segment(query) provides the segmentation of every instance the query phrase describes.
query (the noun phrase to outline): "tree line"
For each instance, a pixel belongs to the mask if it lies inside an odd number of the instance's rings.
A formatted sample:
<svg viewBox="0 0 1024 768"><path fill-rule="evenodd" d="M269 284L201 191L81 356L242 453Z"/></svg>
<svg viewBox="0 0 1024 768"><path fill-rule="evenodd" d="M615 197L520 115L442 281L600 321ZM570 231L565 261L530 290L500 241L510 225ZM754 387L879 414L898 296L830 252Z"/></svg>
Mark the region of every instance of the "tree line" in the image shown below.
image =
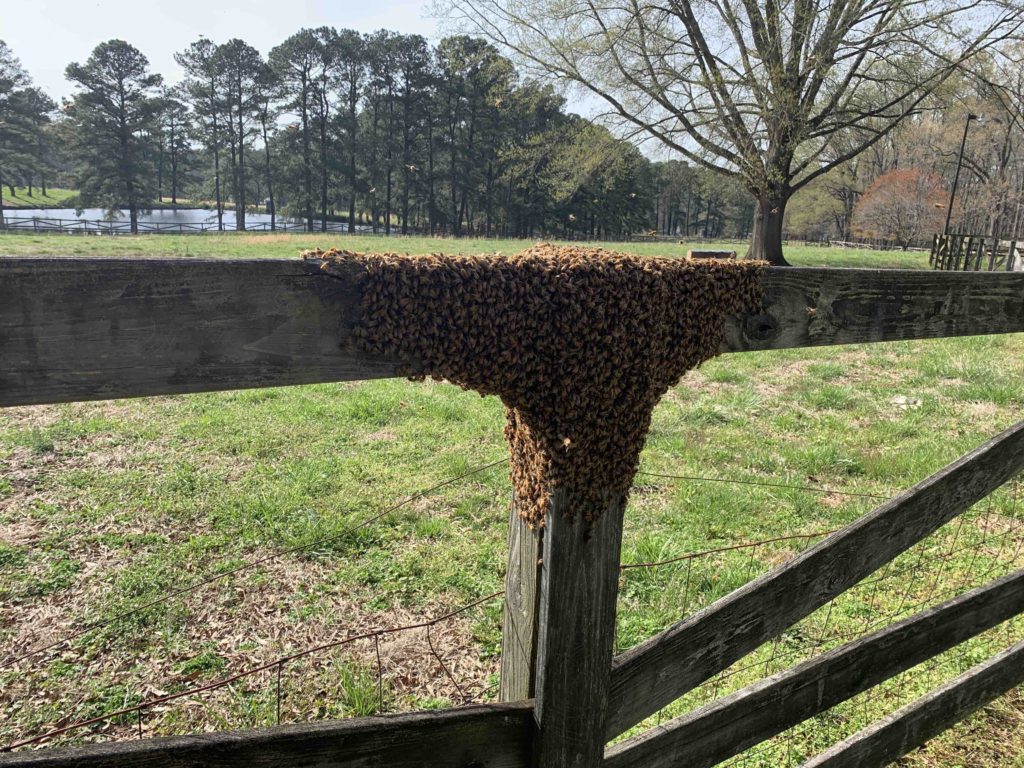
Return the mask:
<svg viewBox="0 0 1024 768"><path fill-rule="evenodd" d="M246 214L254 211L269 214L272 229L281 217L301 220L309 231L326 230L331 222L388 233L425 232L448 235L527 237L538 236L617 238L648 231L705 236L740 235L749 224L749 206L716 180L680 161L651 162L633 143L615 137L607 128L567 111L565 101L545 82L524 77L492 44L470 36L451 36L432 46L421 36L380 31L369 34L323 27L298 31L264 55L241 39L216 43L202 36L174 56L186 77L171 87L151 69L145 55L125 40L99 43L85 62L68 64L65 74L76 90L59 108L30 79L10 49L0 41L0 184L43 185L57 173L79 192L77 206L125 210L135 232L139 213L161 203L209 205L224 230L226 211L233 211L233 228L246 230Z"/></svg>
<svg viewBox="0 0 1024 768"><path fill-rule="evenodd" d="M453 25L497 43L532 70L573 85L603 102L622 130L643 137L732 182L741 184L755 203L750 256L784 266L783 240L789 203L797 195L875 149L903 125L933 108L934 97L955 97L950 89L965 71L981 74L988 59L1000 60L1013 70L1024 29L1024 5L1003 0L718 0L712 3L685 2L604 4L580 0L435 0L435 13L446 15Z"/></svg>
<svg viewBox="0 0 1024 768"><path fill-rule="evenodd" d="M963 122L971 113L986 116L971 127L952 227L1007 238L1024 233L1024 96L1019 53L1022 7L944 2L860 4L837 0L818 13L803 0L774 5L673 6L661 16L642 6L619 14L572 0L576 15L564 16L547 0L511 6L503 0L448 0L475 36L455 35L431 45L421 36L322 28L300 30L264 55L240 39L219 43L201 37L175 56L187 76L172 88L151 70L144 55L125 41L102 42L85 62L66 67L77 92L59 107L32 83L12 52L0 42L0 221L3 210L2 184L43 185L56 176L79 190L78 205L126 209L134 227L139 211L166 201L214 209L219 227L245 228L247 211L298 220L309 230L336 228L478 236L616 238L643 232L695 237L752 237L751 254L782 264L782 238L888 240L905 246L926 239L943 216L939 202L955 174ZM572 114L550 84L554 78L572 82L609 103L621 136L650 138L676 159L654 161L600 124Z"/></svg>

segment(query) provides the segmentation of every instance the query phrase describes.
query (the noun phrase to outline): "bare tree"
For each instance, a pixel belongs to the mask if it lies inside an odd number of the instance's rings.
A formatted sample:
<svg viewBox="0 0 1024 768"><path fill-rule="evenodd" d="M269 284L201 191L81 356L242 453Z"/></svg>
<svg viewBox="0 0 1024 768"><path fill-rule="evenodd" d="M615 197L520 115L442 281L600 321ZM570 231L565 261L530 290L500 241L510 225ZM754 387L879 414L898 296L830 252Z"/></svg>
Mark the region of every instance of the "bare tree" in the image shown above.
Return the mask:
<svg viewBox="0 0 1024 768"><path fill-rule="evenodd" d="M614 114L636 133L657 139L693 162L741 179L757 201L749 256L783 265L782 222L787 202L795 191L873 145L919 107L925 98L976 55L1020 32L1024 7L1011 0L637 0L436 0L435 12L512 50L526 65L578 86L603 100Z"/></svg>

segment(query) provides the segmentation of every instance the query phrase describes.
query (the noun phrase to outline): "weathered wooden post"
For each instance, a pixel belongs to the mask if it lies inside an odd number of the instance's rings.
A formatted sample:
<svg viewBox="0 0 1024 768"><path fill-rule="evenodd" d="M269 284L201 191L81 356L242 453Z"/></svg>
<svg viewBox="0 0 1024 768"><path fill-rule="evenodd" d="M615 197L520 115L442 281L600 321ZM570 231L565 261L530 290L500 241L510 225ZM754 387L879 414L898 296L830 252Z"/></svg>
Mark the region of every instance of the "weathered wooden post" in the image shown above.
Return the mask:
<svg viewBox="0 0 1024 768"><path fill-rule="evenodd" d="M501 701L510 702L533 698L535 689L535 655L540 572L542 554L543 529L533 530L520 518L514 497L510 509L507 569L506 573L499 697Z"/></svg>
<svg viewBox="0 0 1024 768"><path fill-rule="evenodd" d="M614 639L624 506L624 498L616 499L593 525L585 523L582 515L572 513L573 496L558 488L552 493L551 510L544 529L531 530L513 509L510 524L510 543L503 642L501 697L504 702L534 697L536 764L548 768L567 766L597 766L602 760Z"/></svg>
<svg viewBox="0 0 1024 768"><path fill-rule="evenodd" d="M616 499L594 524L587 524L579 514L568 515L574 503L572 495L556 489L545 535L545 548L540 573L536 649L536 677L534 714L537 730L535 746L536 764L544 768L595 767L601 764L605 741L605 725L615 630L616 605L623 521L624 499Z"/></svg>

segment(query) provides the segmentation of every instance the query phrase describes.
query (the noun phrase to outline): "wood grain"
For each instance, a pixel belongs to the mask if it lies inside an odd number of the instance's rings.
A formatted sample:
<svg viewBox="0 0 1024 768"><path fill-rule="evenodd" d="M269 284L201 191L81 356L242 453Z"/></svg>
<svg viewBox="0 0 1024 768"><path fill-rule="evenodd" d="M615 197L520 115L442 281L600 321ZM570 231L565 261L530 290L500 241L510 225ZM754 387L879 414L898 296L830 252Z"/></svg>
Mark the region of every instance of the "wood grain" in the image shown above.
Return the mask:
<svg viewBox="0 0 1024 768"><path fill-rule="evenodd" d="M535 765L539 768L597 768L604 754L605 716L608 704L608 688L613 648L624 504L624 498L613 502L597 521L589 526L578 512L572 520L565 514L573 509L573 497L562 489L552 491L552 506L546 519L537 631L535 719L537 726Z"/></svg>
<svg viewBox="0 0 1024 768"><path fill-rule="evenodd" d="M364 356L352 346L351 329L358 317L359 294L354 281L321 273L314 264L293 260L128 259L22 257L0 259L0 406L141 396L386 377L396 375L394 362ZM1024 331L1024 274L786 268L765 271L765 309L761 314L729 321L723 352Z"/></svg>
<svg viewBox="0 0 1024 768"><path fill-rule="evenodd" d="M514 500L510 507L509 538L502 636L502 646L499 699L503 701L517 701L534 697L536 634L543 530L531 530L525 521L520 518Z"/></svg>
<svg viewBox="0 0 1024 768"><path fill-rule="evenodd" d="M763 282L765 312L729 321L723 351L742 351L1015 332L1024 330L1024 274L943 272L916 270L829 269L792 267L766 270Z"/></svg>
<svg viewBox="0 0 1024 768"><path fill-rule="evenodd" d="M710 704L616 745L606 753L605 768L666 768L683 764L689 768L709 768L926 660L1024 611L1024 570L1021 570L754 684Z"/></svg>
<svg viewBox="0 0 1024 768"><path fill-rule="evenodd" d="M119 768L194 768L213 765L225 768L366 768L370 766L452 768L529 768L532 733L531 702L508 705L484 705L456 709L282 726L259 730L237 731L113 743L65 749L46 749L0 755L2 768L97 768L115 765Z"/></svg>
<svg viewBox="0 0 1024 768"><path fill-rule="evenodd" d="M800 768L881 768L918 747L983 706L1024 682L1024 640L1003 652L973 667L964 674L803 764Z"/></svg>
<svg viewBox="0 0 1024 768"><path fill-rule="evenodd" d="M1024 422L1021 422L784 564L614 659L607 736L610 740L722 670L846 590L996 489L1024 468Z"/></svg>
<svg viewBox="0 0 1024 768"><path fill-rule="evenodd" d="M351 326L357 320L358 294L353 284L322 274L314 265L297 260L209 260L37 259L0 259L0 406L233 389L393 376L394 365L359 354L352 345Z"/></svg>

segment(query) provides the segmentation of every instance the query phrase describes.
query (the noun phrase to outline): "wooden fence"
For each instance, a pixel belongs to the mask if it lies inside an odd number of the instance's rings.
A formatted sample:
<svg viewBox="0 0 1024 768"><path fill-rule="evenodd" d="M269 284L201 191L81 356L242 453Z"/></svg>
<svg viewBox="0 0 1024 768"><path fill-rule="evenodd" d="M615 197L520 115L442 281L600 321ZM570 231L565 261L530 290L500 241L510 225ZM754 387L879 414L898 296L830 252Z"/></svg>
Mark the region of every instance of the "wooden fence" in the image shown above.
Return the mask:
<svg viewBox="0 0 1024 768"><path fill-rule="evenodd" d="M954 233L934 235L929 258L929 262L933 269L948 271L1024 271L1024 257L1018 249L1016 240L1008 241L995 237Z"/></svg>
<svg viewBox="0 0 1024 768"><path fill-rule="evenodd" d="M606 749L606 744L845 591L1024 470L1024 426L1021 422L787 562L626 652L612 657L624 503L620 497L590 529L561 514L575 502L563 489L555 489L547 527L538 535L511 513L500 704L222 733L0 755L0 766L463 766L711 766L1023 612L1024 571L1018 571L820 655ZM22 258L0 260L0 407L395 376L395 361L362 354L351 341L360 296L354 284L299 261L137 260ZM765 308L760 314L730 319L724 352L1024 331L1024 275L790 268L768 270L763 277ZM884 720L812 759L808 766L882 766L1024 680L1024 644L1017 644Z"/></svg>

